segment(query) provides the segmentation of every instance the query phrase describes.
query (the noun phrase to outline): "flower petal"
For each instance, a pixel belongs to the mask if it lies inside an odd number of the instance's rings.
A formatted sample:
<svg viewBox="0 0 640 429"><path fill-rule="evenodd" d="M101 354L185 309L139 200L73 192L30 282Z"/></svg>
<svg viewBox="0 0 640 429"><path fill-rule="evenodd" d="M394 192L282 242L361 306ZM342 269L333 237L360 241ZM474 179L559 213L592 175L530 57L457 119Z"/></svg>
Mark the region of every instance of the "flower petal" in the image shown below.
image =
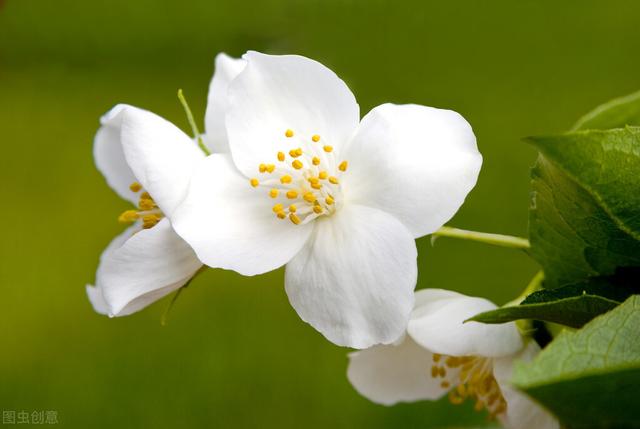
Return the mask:
<svg viewBox="0 0 640 429"><path fill-rule="evenodd" d="M356 348L364 348L381 343L391 343L402 335L414 302L413 290L417 279L416 248L415 243L408 230L395 218L381 211L363 206L346 205L329 218L316 219L313 236L302 250L286 267L285 286L290 302L302 319L310 324L335 344Z"/></svg>
<svg viewBox="0 0 640 429"><path fill-rule="evenodd" d="M98 169L103 175L111 188L121 197L135 204L138 204L138 196L128 187L137 180L126 161L124 154L120 135L122 118L121 111L127 107L124 105L117 105L100 118L101 126L95 135L93 151L95 162Z"/></svg>
<svg viewBox="0 0 640 429"><path fill-rule="evenodd" d="M131 236L120 246L105 251L96 275L96 283L99 288L112 316L122 316L139 310L184 285L198 270L202 265L190 247L174 232L168 219L165 218L151 229L144 229Z"/></svg>
<svg viewBox="0 0 640 429"><path fill-rule="evenodd" d="M475 322L462 323L467 319L481 312L496 309L496 305L483 298L471 297L453 292L445 293L441 290L435 289L424 289L416 292L417 299L421 304L417 306L411 315L407 330L410 336L420 345L435 353L454 356L469 356L498 357L512 354L522 349L522 340L514 322L497 325L492 325Z"/></svg>
<svg viewBox="0 0 640 429"><path fill-rule="evenodd" d="M244 68L246 64L246 60L233 58L223 53L216 55L215 64L215 71L209 87L207 106L205 116L205 128L206 134L202 137L212 153L229 153L229 148L225 124L225 115L228 105L227 91L230 83Z"/></svg>
<svg viewBox="0 0 640 429"><path fill-rule="evenodd" d="M531 361L540 350L539 346L533 341L529 341L527 345L518 355L514 356L499 358L494 361L494 375L499 384L503 395L507 403L507 413L499 416L502 423L507 429L528 429L532 428L541 429L558 429L560 426L556 418L544 408L525 394L519 391L509 383L513 368L513 364L516 359L526 361Z"/></svg>
<svg viewBox="0 0 640 429"><path fill-rule="evenodd" d="M295 225L287 219L278 219L272 211L273 200L269 198L267 190L251 187L248 180L242 176L232 163L229 155L215 154L204 159L194 173L188 195L173 217L173 224L178 234L191 245L202 262L214 268L221 268L233 270L245 275L255 275L276 269L291 260L299 251L307 240L312 230L311 224Z"/></svg>
<svg viewBox="0 0 640 429"><path fill-rule="evenodd" d="M251 175L260 163L274 161L277 151L312 145L311 137L316 134L321 136L321 144L333 145L337 151L346 142L356 129L359 121L359 108L352 93L343 81L330 70L321 64L305 57L292 55L278 56L266 55L255 52L249 52L242 57L247 61L246 67L231 84L228 91L230 103L226 118L227 131L234 162L245 175ZM284 132L290 128L294 133L294 138L287 139Z"/></svg>
<svg viewBox="0 0 640 429"><path fill-rule="evenodd" d="M433 355L413 341L410 337L406 336L399 344L389 345L380 345L349 354L349 364L347 372L348 379L358 392L373 402L385 405L393 405L399 402L411 402L421 400L436 400L446 393L450 388L443 388L440 383L446 379L430 377L430 368L433 361ZM452 379L457 379L457 371L454 369L446 375Z"/></svg>
<svg viewBox="0 0 640 429"><path fill-rule="evenodd" d="M378 208L392 214L405 224L415 238L434 232L455 214L476 182L482 161L472 129L465 119L456 112L417 105L401 105L385 104L375 108L364 117L354 138L342 155L342 159L349 160L349 170L342 178L343 187L348 199L355 203Z"/></svg>
<svg viewBox="0 0 640 429"><path fill-rule="evenodd" d="M164 213L169 216L185 196L194 165L205 156L193 140L172 124L164 119L150 112L128 105L121 113L122 117L122 142L126 159L133 172L145 189L153 198Z"/></svg>

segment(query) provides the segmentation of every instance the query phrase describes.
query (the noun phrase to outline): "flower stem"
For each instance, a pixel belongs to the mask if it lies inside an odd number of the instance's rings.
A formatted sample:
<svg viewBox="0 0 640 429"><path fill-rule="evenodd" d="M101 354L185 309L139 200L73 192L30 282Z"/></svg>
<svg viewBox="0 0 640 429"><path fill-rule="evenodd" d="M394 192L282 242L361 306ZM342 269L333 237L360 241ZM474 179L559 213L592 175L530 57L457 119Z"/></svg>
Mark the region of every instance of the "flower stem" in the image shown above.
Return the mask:
<svg viewBox="0 0 640 429"><path fill-rule="evenodd" d="M207 155L212 155L208 148L204 144L199 131L191 110L184 96L182 89L179 89L177 94L178 98L184 109L187 116L188 121L192 129L194 136L197 140L199 148Z"/></svg>
<svg viewBox="0 0 640 429"><path fill-rule="evenodd" d="M487 244L504 247L527 250L530 248L530 244L528 240L524 238L499 234L485 233L460 229L451 227L444 226L432 234L432 241L439 237L446 237L462 239L480 242Z"/></svg>

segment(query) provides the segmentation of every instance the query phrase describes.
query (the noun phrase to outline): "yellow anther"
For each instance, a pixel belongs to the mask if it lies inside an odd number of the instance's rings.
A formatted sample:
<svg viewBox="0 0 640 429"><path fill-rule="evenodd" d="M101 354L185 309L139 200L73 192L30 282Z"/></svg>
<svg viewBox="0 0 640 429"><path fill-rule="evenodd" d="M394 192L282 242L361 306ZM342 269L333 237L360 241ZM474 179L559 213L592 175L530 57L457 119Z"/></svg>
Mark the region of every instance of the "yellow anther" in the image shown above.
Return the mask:
<svg viewBox="0 0 640 429"><path fill-rule="evenodd" d="M289 199L293 199L297 198L298 194L298 192L294 190L289 190L288 192L287 190L286 197Z"/></svg>
<svg viewBox="0 0 640 429"><path fill-rule="evenodd" d="M273 206L272 209L274 213L278 213L284 211L284 209L283 204L278 203Z"/></svg>
<svg viewBox="0 0 640 429"><path fill-rule="evenodd" d="M311 139L312 139L313 142L318 142L320 140L320 136L316 134L317 135L313 135Z"/></svg>
<svg viewBox="0 0 640 429"><path fill-rule="evenodd" d="M285 212L283 211L279 211L281 212L276 213L277 217L281 219L285 219L287 216Z"/></svg>
<svg viewBox="0 0 640 429"><path fill-rule="evenodd" d="M260 173L264 173L265 172L267 168L266 164L260 164L259 167L259 171Z"/></svg>
<svg viewBox="0 0 640 429"><path fill-rule="evenodd" d="M140 196L141 199L146 199L153 200L151 196L148 192L144 191L146 192L143 192Z"/></svg>
<svg viewBox="0 0 640 429"><path fill-rule="evenodd" d="M439 362L442 356L442 355L435 353L434 353L432 357L433 361L435 362Z"/></svg>
<svg viewBox="0 0 640 429"><path fill-rule="evenodd" d="M290 129L287 129L285 132L285 136L289 138L290 138L294 136L294 132Z"/></svg>
<svg viewBox="0 0 640 429"><path fill-rule="evenodd" d="M267 164L266 167L266 171L269 173L273 173L273 172L275 169L275 165L273 164Z"/></svg>
<svg viewBox="0 0 640 429"><path fill-rule="evenodd" d="M318 190L322 188L323 185L320 183L311 183L310 186L314 189Z"/></svg>
<svg viewBox="0 0 640 429"><path fill-rule="evenodd" d="M155 207L155 203L152 199L142 198L138 201L138 206L140 210L145 211L151 210Z"/></svg>
<svg viewBox="0 0 640 429"><path fill-rule="evenodd" d="M450 387L450 383L447 381L442 381L440 385L442 388L447 389Z"/></svg>
<svg viewBox="0 0 640 429"><path fill-rule="evenodd" d="M323 150L328 153L332 152L333 151L333 147L329 145L325 145L324 147L323 145Z"/></svg>
<svg viewBox="0 0 640 429"><path fill-rule="evenodd" d="M137 182L133 182L129 187L129 189L133 192L137 193L138 192L142 189L142 185L141 184Z"/></svg>
<svg viewBox="0 0 640 429"><path fill-rule="evenodd" d="M313 210L316 214L320 214L324 211L323 210L322 206L318 205L314 205Z"/></svg>
<svg viewBox="0 0 640 429"><path fill-rule="evenodd" d="M466 388L464 384L458 384L456 388L457 393L463 398L467 396L467 392Z"/></svg>
<svg viewBox="0 0 640 429"><path fill-rule="evenodd" d="M281 177L280 180L281 183L286 184L291 183L292 179L290 175L285 175Z"/></svg>
<svg viewBox="0 0 640 429"><path fill-rule="evenodd" d="M320 164L321 160L317 157L315 155L312 159L312 164L316 166Z"/></svg>
<svg viewBox="0 0 640 429"><path fill-rule="evenodd" d="M285 160L285 154L282 152L278 152L277 155L277 159L282 162L283 161Z"/></svg>
<svg viewBox="0 0 640 429"><path fill-rule="evenodd" d="M303 153L302 149L300 148L296 148L298 149L293 149L289 151L289 155L294 158L301 156Z"/></svg>
<svg viewBox="0 0 640 429"><path fill-rule="evenodd" d="M315 177L310 177L307 179L309 183L314 184L315 182L315 184L319 183L319 178Z"/></svg>
<svg viewBox="0 0 640 429"><path fill-rule="evenodd" d="M297 211L297 207L293 204L292 203L289 207L289 212L291 213L295 213Z"/></svg>
<svg viewBox="0 0 640 429"><path fill-rule="evenodd" d="M339 181L336 177L332 176L331 175L328 179L330 183L334 184L338 184L339 182Z"/></svg>
<svg viewBox="0 0 640 429"><path fill-rule="evenodd" d="M303 166L302 162L296 159L296 160L293 161L292 165L294 168L298 170L302 168Z"/></svg>
<svg viewBox="0 0 640 429"><path fill-rule="evenodd" d="M149 229L156 225L160 220L160 216L152 214L153 215L147 215L143 216L142 221L143 219L143 228L145 229Z"/></svg>
<svg viewBox="0 0 640 429"><path fill-rule="evenodd" d="M439 367L439 376L443 378L446 376L446 371L445 367Z"/></svg>
<svg viewBox="0 0 640 429"><path fill-rule="evenodd" d="M290 213L289 216L290 220L296 225L300 224L301 223L301 219L295 214L294 213Z"/></svg>
<svg viewBox="0 0 640 429"><path fill-rule="evenodd" d="M453 390L449 392L448 398L451 404L458 405L463 403L464 402L464 398L462 398L456 395L455 390Z"/></svg>
<svg viewBox="0 0 640 429"><path fill-rule="evenodd" d="M279 194L279 190L274 188L269 191L269 196L272 198L276 198Z"/></svg>
<svg viewBox="0 0 640 429"><path fill-rule="evenodd" d="M139 217L139 213L135 210L128 210L124 212L119 216L118 221L122 223L128 223L136 221Z"/></svg>
<svg viewBox="0 0 640 429"><path fill-rule="evenodd" d="M316 197L314 193L310 192L306 192L303 197L305 201L310 202L308 203L313 203L316 201Z"/></svg>
<svg viewBox="0 0 640 429"><path fill-rule="evenodd" d="M331 196L327 196L325 199L326 204L330 205L334 204L335 201L333 197Z"/></svg>
<svg viewBox="0 0 640 429"><path fill-rule="evenodd" d="M257 178L252 178L251 180L250 178L250 183L252 187L257 187L259 184L259 182Z"/></svg>
<svg viewBox="0 0 640 429"><path fill-rule="evenodd" d="M431 374L432 378L434 378L438 377L439 369L440 368L436 365L433 365L431 368Z"/></svg>
<svg viewBox="0 0 640 429"><path fill-rule="evenodd" d="M347 170L348 166L348 161L344 160L346 161L342 161L339 165L338 168L340 171L345 172Z"/></svg>
<svg viewBox="0 0 640 429"><path fill-rule="evenodd" d="M322 171L318 174L318 178L322 180L323 180L327 179L328 175L328 172L326 171Z"/></svg>

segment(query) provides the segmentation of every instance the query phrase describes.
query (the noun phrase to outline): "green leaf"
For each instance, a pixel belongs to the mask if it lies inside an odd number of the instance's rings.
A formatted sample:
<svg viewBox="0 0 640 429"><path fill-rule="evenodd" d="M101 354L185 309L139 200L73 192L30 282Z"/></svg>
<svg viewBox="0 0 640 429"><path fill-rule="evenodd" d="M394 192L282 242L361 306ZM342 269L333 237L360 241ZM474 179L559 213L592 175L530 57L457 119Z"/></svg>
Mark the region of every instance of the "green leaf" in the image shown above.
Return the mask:
<svg viewBox="0 0 640 429"><path fill-rule="evenodd" d="M615 309L594 319L579 331L564 331L531 362L516 364L513 381L515 385L549 409L569 428L640 428L640 395L636 394L640 379L640 296L634 295Z"/></svg>
<svg viewBox="0 0 640 429"><path fill-rule="evenodd" d="M623 97L617 98L599 106L581 118L573 127L572 131L591 129L602 129L622 128L628 125L640 125L640 91Z"/></svg>
<svg viewBox="0 0 640 429"><path fill-rule="evenodd" d="M508 322L521 319L532 319L556 323L575 328L579 328L597 316L611 310L633 293L640 293L640 286L627 284L622 284L627 278L608 277L604 278L594 278L575 284L553 289L541 290L533 293L524 300L519 305L499 308L494 310L481 313L468 320L492 324Z"/></svg>
<svg viewBox="0 0 640 429"><path fill-rule="evenodd" d="M527 139L541 152L537 163L532 172L532 200L529 222L531 254L543 267L545 274L545 286L553 288L583 280L590 277L611 275L620 267L640 267L640 128L629 127L624 129L583 131L548 137L534 137Z"/></svg>

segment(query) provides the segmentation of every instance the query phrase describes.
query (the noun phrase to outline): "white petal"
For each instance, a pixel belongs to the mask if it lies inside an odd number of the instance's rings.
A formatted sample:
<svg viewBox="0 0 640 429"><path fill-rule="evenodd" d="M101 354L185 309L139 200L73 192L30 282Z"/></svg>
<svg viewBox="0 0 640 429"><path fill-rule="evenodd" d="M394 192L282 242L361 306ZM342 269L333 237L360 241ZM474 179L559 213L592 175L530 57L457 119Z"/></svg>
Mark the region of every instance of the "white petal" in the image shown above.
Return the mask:
<svg viewBox="0 0 640 429"><path fill-rule="evenodd" d="M109 315L110 311L109 307L104 298L101 288L96 286L90 285L86 285L86 290L87 296L95 311L100 314L105 315Z"/></svg>
<svg viewBox="0 0 640 429"><path fill-rule="evenodd" d="M447 379L441 378L435 379L431 377L430 371L434 355L415 343L410 337L406 336L403 341L396 345L381 345L349 354L349 364L347 372L348 379L358 392L373 402L385 405L393 405L399 402L411 402L421 400L435 400L439 398L449 390L442 388L440 383L446 380L450 382L457 378L457 370L448 370Z"/></svg>
<svg viewBox="0 0 640 429"><path fill-rule="evenodd" d="M266 55L250 51L242 57L247 61L246 67L231 84L228 91L230 103L226 118L227 131L234 162L244 174L251 175L260 163L273 162L278 151L311 145L311 136L317 134L321 136L321 141L315 145L325 144L334 146L337 152L347 141L356 129L359 121L359 108L352 93L343 81L322 64L304 57L292 55L278 56ZM294 131L294 137L288 140L284 134L287 129Z"/></svg>
<svg viewBox="0 0 640 429"><path fill-rule="evenodd" d="M172 229L169 220L165 218L151 229L142 230L130 236L121 245L107 250L101 259L96 278L96 283L109 309L110 315L120 316L132 313L143 308L185 284L201 266L193 251Z"/></svg>
<svg viewBox="0 0 640 429"><path fill-rule="evenodd" d="M482 161L472 129L465 119L456 112L417 105L401 105L385 104L375 108L364 117L356 135L341 158L349 161L349 171L342 177L343 188L348 199L355 203L375 207L391 213L404 223L416 238L434 232L455 214L476 182Z"/></svg>
<svg viewBox="0 0 640 429"><path fill-rule="evenodd" d="M225 116L228 105L227 89L230 83L244 68L246 64L246 60L233 58L223 53L216 55L215 64L215 71L209 87L207 106L205 116L205 128L206 134L202 137L212 153L229 153L229 148L225 124Z"/></svg>
<svg viewBox="0 0 640 429"><path fill-rule="evenodd" d="M95 135L93 151L95 162L98 169L103 175L110 186L121 197L135 204L138 204L138 196L128 188L129 186L137 180L126 161L124 154L120 136L122 117L121 112L127 106L123 105L117 105L100 118L101 126Z"/></svg>
<svg viewBox="0 0 640 429"><path fill-rule="evenodd" d="M279 220L272 211L273 200L268 196L268 189L251 187L248 180L236 169L228 155L215 154L206 158L196 170L186 199L173 216L173 225L176 230L194 249L201 261L212 267L234 270L244 275L255 275L276 269L291 260L299 251L307 240L312 230L311 224L294 225L289 219Z"/></svg>
<svg viewBox="0 0 640 429"><path fill-rule="evenodd" d="M356 348L364 348L381 343L391 343L402 335L414 302L413 290L417 279L416 249L415 243L408 230L395 218L379 210L361 206L346 205L329 218L318 218L311 238L299 254L286 266L285 287L291 303L303 320L309 323L335 344Z"/></svg>
<svg viewBox="0 0 640 429"><path fill-rule="evenodd" d="M469 356L498 357L512 354L522 349L522 340L514 322L494 325L472 322L462 323L467 319L481 312L496 309L496 305L483 298L471 297L453 292L445 293L441 290L435 289L426 289L415 292L421 305L417 306L411 315L407 330L410 336L420 345L435 353L454 356Z"/></svg>
<svg viewBox="0 0 640 429"><path fill-rule="evenodd" d="M148 111L129 106L122 111L122 142L126 159L133 172L140 182L153 198L164 213L169 216L185 196L194 165L205 156L193 140L172 124L164 119Z"/></svg>
<svg viewBox="0 0 640 429"><path fill-rule="evenodd" d="M541 429L556 429L560 427L559 423L555 417L544 408L525 394L513 387L509 382L513 368L513 364L515 360L529 361L538 353L540 349L534 341L530 341L526 347L516 356L505 357L494 360L494 375L499 384L504 397L507 403L507 410L506 414L500 416L500 420L505 427L509 429L528 429L532 428Z"/></svg>

